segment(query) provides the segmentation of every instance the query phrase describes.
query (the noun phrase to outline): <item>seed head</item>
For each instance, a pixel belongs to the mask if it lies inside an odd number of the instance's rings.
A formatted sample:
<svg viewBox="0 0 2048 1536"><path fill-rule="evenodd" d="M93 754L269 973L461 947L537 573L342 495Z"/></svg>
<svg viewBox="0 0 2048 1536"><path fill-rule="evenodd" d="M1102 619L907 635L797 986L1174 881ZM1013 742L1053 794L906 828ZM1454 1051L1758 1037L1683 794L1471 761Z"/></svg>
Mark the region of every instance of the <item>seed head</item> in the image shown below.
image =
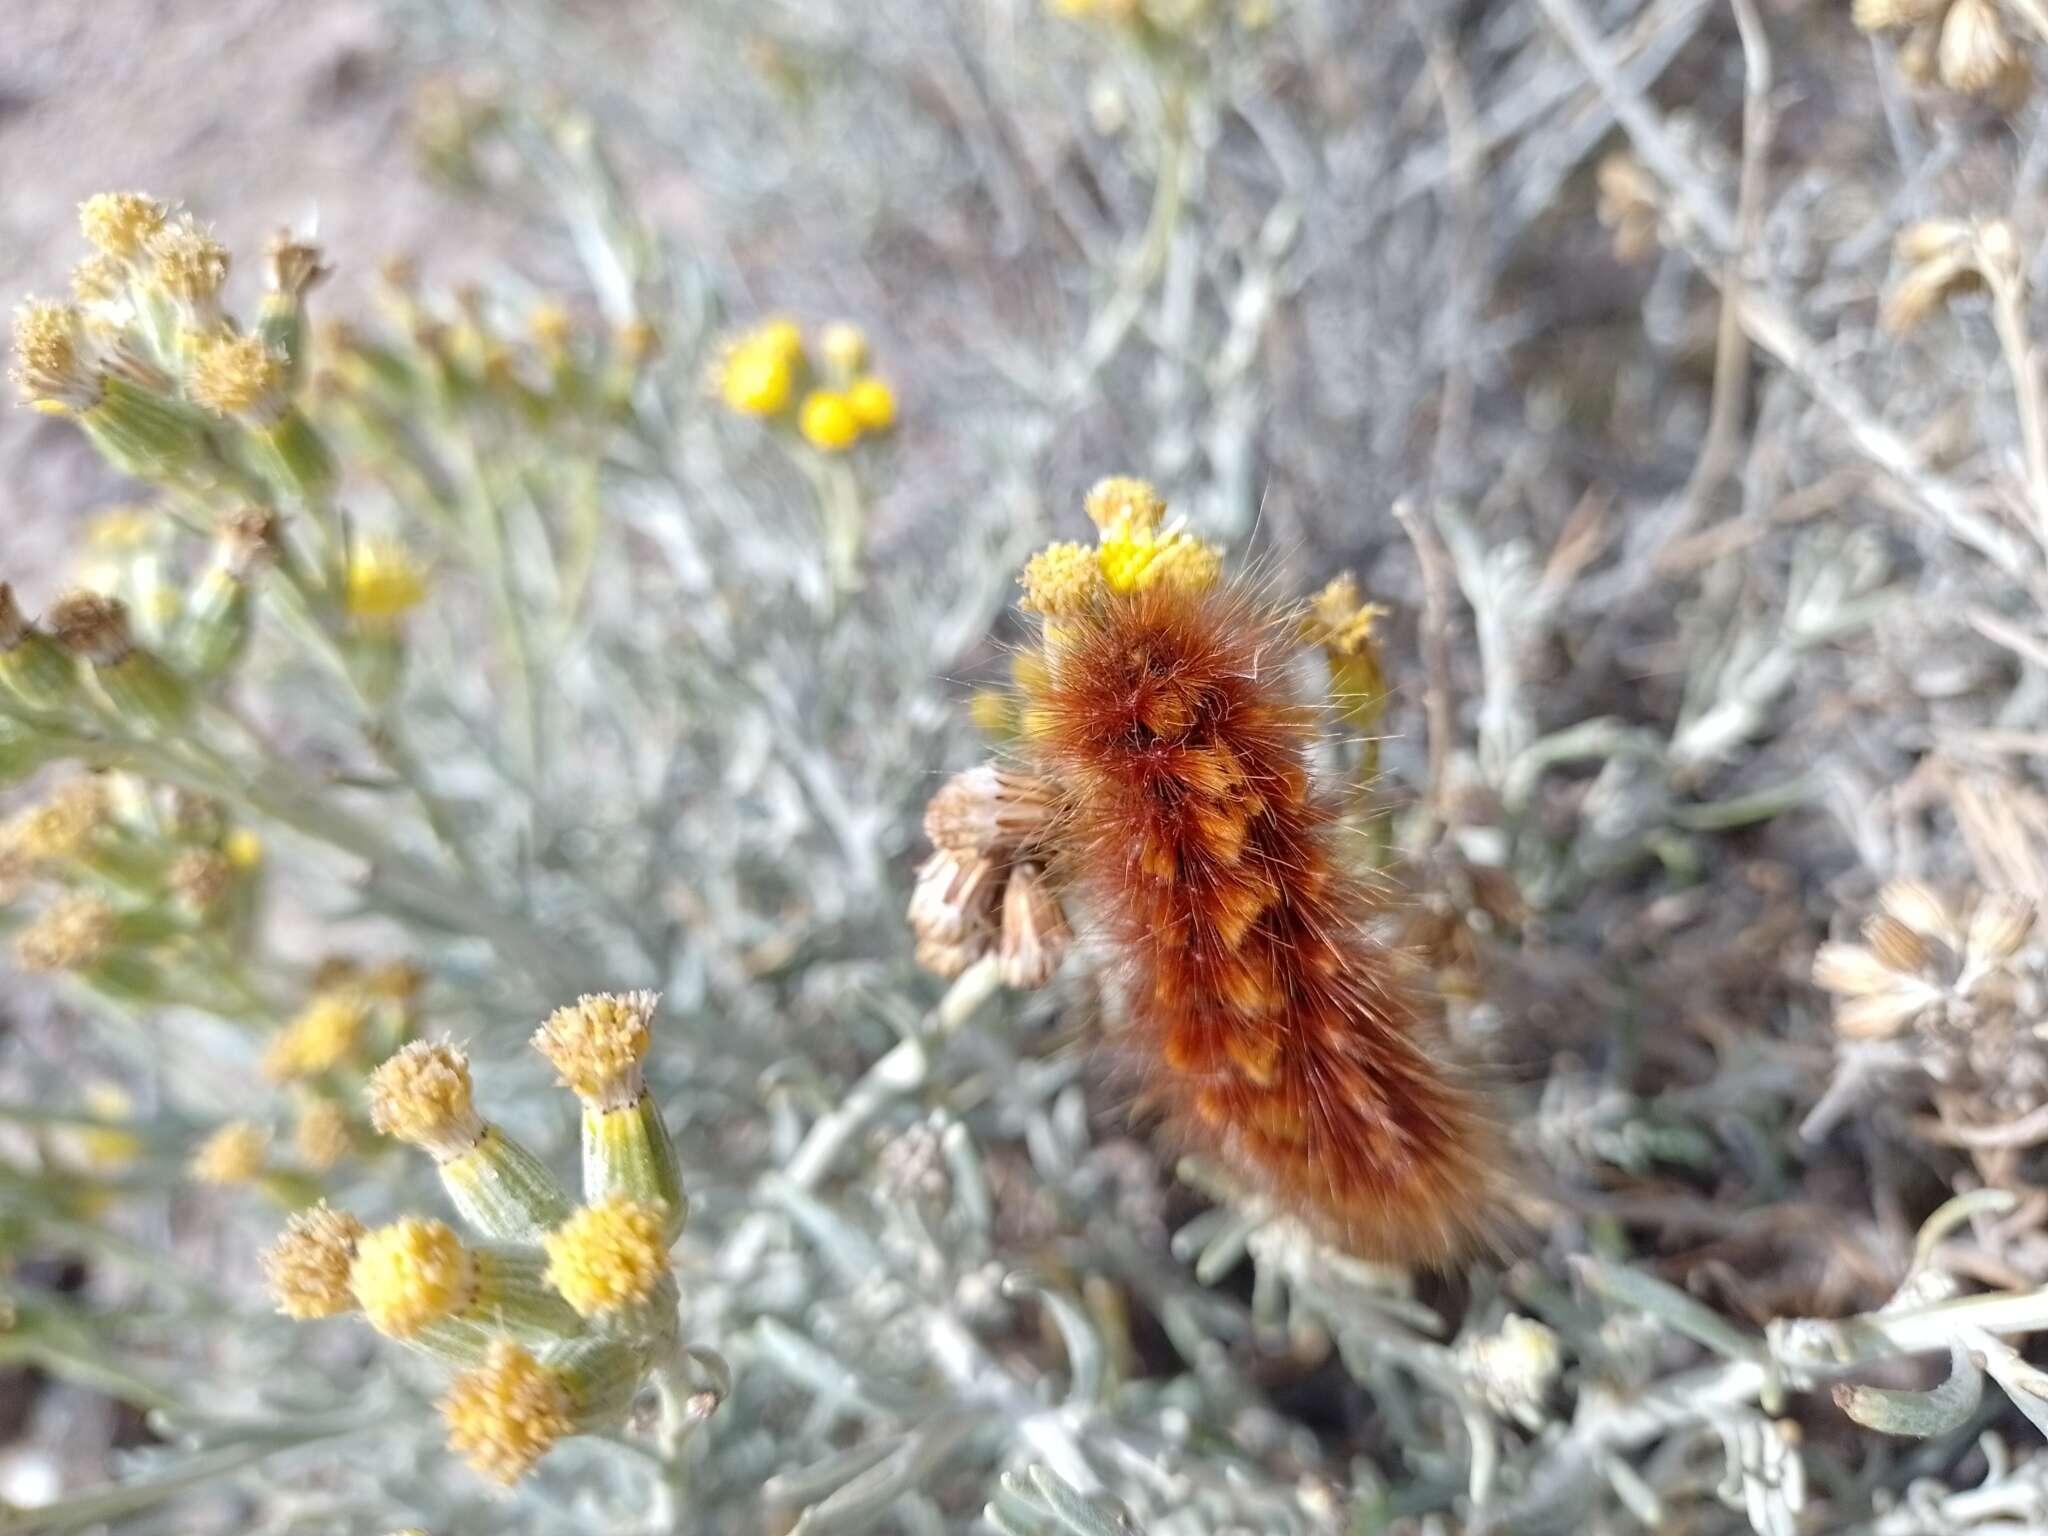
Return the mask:
<svg viewBox="0 0 2048 1536"><path fill-rule="evenodd" d="M1937 62L1942 83L1953 91L1972 95L1985 93L1998 86L2019 59L2015 45L1993 0L1953 0L1942 23Z"/></svg>
<svg viewBox="0 0 2048 1536"><path fill-rule="evenodd" d="M963 854L940 847L920 866L907 917L918 939L944 948L959 945L972 937L991 938L999 885L999 870L993 861L980 854Z"/></svg>
<svg viewBox="0 0 2048 1536"><path fill-rule="evenodd" d="M466 1055L450 1043L413 1041L383 1063L369 1079L367 1094L372 1124L379 1132L425 1149L441 1161L458 1155L474 1146L483 1137L483 1124L474 1107L472 1084Z"/></svg>
<svg viewBox="0 0 2048 1536"><path fill-rule="evenodd" d="M270 1143L270 1132L251 1122L237 1119L221 1126L196 1149L189 1166L192 1176L200 1182L215 1185L231 1185L249 1182L262 1173Z"/></svg>
<svg viewBox="0 0 2048 1536"><path fill-rule="evenodd" d="M271 1042L264 1055L263 1072L275 1082L316 1076L343 1063L354 1050L367 1020L368 1006L361 996L344 990L318 993Z"/></svg>
<svg viewBox="0 0 2048 1536"><path fill-rule="evenodd" d="M102 255L122 261L134 260L164 228L168 214L163 204L141 192L96 194L79 205L79 221L82 234Z"/></svg>
<svg viewBox="0 0 2048 1536"><path fill-rule="evenodd" d="M1516 1314L1506 1318L1497 1332L1471 1336L1459 1349L1459 1359L1479 1393L1496 1412L1525 1421L1537 1415L1557 1380L1564 1364L1558 1336L1544 1324Z"/></svg>
<svg viewBox="0 0 2048 1536"><path fill-rule="evenodd" d="M477 1289L476 1262L452 1229L438 1220L408 1217L361 1236L349 1274L349 1286L372 1326L392 1338L409 1338L429 1324L462 1312L473 1300Z"/></svg>
<svg viewBox="0 0 2048 1536"><path fill-rule="evenodd" d="M215 414L244 418L261 427L276 425L288 403L285 362L255 333L240 336L216 338L202 345L189 380L192 397Z"/></svg>
<svg viewBox="0 0 2048 1536"><path fill-rule="evenodd" d="M616 1195L597 1204L580 1208L561 1226L541 1238L548 1260L547 1281L580 1316L598 1317L645 1300L669 1269L663 1208Z"/></svg>
<svg viewBox="0 0 2048 1536"><path fill-rule="evenodd" d="M70 972L88 969L106 957L116 943L118 924L115 912L105 901L91 895L73 894L59 899L15 936L15 956L24 970L37 973Z"/></svg>
<svg viewBox="0 0 2048 1536"><path fill-rule="evenodd" d="M636 1102L642 1091L642 1063L651 1044L651 1024L659 994L640 992L588 995L552 1014L531 1039L533 1046L554 1066L561 1082L584 1100L612 1107Z"/></svg>
<svg viewBox="0 0 2048 1536"><path fill-rule="evenodd" d="M79 591L61 596L44 616L44 624L53 639L63 648L100 666L112 666L126 657L133 649L126 608L120 600L97 592Z"/></svg>
<svg viewBox="0 0 2048 1536"><path fill-rule="evenodd" d="M244 577L259 564L276 558L282 545L277 513L266 507L246 506L224 514L215 521L215 563L237 576Z"/></svg>
<svg viewBox="0 0 2048 1536"><path fill-rule="evenodd" d="M806 440L821 451L835 453L843 451L854 443L860 435L860 423L846 395L831 391L814 391L804 399L799 416L799 429Z"/></svg>
<svg viewBox="0 0 2048 1536"><path fill-rule="evenodd" d="M515 1342L501 1338L493 1342L486 1364L457 1378L439 1404L451 1447L482 1475L509 1488L560 1440L574 1432L572 1394L561 1376Z"/></svg>
<svg viewBox="0 0 2048 1536"><path fill-rule="evenodd" d="M1056 542L1029 559L1020 578L1024 591L1021 608L1051 619L1071 618L1087 610L1104 590L1102 567L1096 551L1074 542Z"/></svg>
<svg viewBox="0 0 2048 1536"><path fill-rule="evenodd" d="M265 1278L279 1313L303 1321L334 1316L353 1310L356 1304L348 1278L359 1241L365 1236L365 1225L351 1213L331 1208L323 1202L291 1217L277 1240L261 1259Z"/></svg>

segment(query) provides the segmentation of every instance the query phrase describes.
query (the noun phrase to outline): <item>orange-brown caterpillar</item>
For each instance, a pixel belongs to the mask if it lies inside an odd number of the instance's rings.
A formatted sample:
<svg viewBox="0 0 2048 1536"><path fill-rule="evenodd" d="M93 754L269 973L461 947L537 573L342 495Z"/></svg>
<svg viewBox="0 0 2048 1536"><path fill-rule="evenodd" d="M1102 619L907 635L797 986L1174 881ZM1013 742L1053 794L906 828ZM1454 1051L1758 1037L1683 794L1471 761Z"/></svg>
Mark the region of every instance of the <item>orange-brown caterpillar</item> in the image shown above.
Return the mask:
<svg viewBox="0 0 2048 1536"><path fill-rule="evenodd" d="M1214 550L1158 523L1162 508L1138 482L1120 482L1123 510L1090 504L1105 532L1100 550L1056 545L1027 572L1027 606L1046 615L1047 645L1017 669L1024 700L1021 757L1052 794L1038 845L1056 885L1074 893L1129 972L1128 1041L1148 1092L1192 1144L1216 1154L1355 1253L1404 1262L1441 1265L1465 1252L1493 1215L1498 1186L1497 1145L1480 1100L1425 1042L1423 1012L1389 953L1365 931L1365 888L1337 857L1331 812L1312 790L1307 766L1316 715L1294 692L1290 659L1300 640L1300 616L1223 579ZM944 840L961 820L934 804L935 840Z"/></svg>

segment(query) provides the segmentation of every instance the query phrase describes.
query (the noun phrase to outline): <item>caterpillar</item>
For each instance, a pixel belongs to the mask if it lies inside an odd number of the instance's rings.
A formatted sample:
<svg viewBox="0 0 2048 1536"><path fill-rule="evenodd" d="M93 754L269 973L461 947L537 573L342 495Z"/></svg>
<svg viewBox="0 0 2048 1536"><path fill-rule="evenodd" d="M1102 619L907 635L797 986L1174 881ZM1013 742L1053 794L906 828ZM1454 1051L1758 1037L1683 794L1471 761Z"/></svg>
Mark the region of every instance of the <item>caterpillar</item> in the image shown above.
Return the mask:
<svg viewBox="0 0 2048 1536"><path fill-rule="evenodd" d="M1041 619L1044 645L1019 655L1017 765L961 774L934 798L925 823L938 849L911 913L921 932L942 918L956 969L981 922L1008 959L1007 881L1020 874L1040 905L1045 885L1081 912L1124 972L1127 1022L1122 1038L1148 1101L1162 1107L1174 1131L1360 1257L1438 1267L1464 1255L1490 1227L1501 1189L1499 1145L1482 1100L1428 1037L1426 1012L1395 956L1367 932L1367 888L1339 856L1333 810L1310 781L1317 712L1296 693L1291 657L1303 642L1301 613L1224 574L1220 550L1164 520L1165 506L1144 482L1121 479L1102 482L1087 498L1099 545L1055 544L1026 566L1024 608ZM972 891L966 911L945 906L946 891Z"/></svg>

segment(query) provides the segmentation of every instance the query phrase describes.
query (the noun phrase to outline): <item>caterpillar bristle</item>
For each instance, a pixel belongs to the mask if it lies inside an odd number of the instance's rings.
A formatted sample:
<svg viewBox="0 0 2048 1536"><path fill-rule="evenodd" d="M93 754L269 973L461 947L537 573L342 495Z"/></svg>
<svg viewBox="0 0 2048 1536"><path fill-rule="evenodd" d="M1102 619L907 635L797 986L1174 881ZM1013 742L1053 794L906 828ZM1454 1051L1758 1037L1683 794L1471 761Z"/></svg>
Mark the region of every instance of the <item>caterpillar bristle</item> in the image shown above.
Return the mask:
<svg viewBox="0 0 2048 1536"><path fill-rule="evenodd" d="M1138 482L1110 482L1124 499L1096 518L1104 533L1099 554L1057 545L1026 568L1026 609L1044 617L1045 645L1014 668L1023 700L1020 756L1053 805L1033 854L1123 961L1128 987L1126 1046L1144 1090L1190 1147L1211 1152L1354 1254L1435 1267L1459 1259L1488 1231L1499 1203L1501 1157L1481 1099L1429 1042L1425 1013L1394 957L1367 932L1368 889L1338 856L1332 812L1310 785L1309 760L1319 716L1296 692L1292 660L1302 643L1302 615L1246 582L1224 579L1219 552L1160 520L1164 507Z"/></svg>

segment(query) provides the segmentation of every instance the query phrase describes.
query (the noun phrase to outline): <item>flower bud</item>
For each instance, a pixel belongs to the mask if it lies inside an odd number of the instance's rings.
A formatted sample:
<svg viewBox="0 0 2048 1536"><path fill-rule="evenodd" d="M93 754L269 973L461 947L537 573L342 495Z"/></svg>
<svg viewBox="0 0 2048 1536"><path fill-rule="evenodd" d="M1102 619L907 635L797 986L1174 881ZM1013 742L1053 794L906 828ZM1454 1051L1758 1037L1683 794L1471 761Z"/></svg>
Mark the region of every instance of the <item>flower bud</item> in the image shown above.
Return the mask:
<svg viewBox="0 0 2048 1536"><path fill-rule="evenodd" d="M678 1159L661 1111L644 1087L642 1064L651 1043L651 1024L658 997L651 992L588 995L552 1014L532 1041L582 1103L583 1180L586 1199L618 1194L663 1209L668 1239L680 1232L688 1216Z"/></svg>
<svg viewBox="0 0 2048 1536"><path fill-rule="evenodd" d="M281 1235L261 1261L265 1277L280 1314L302 1320L331 1317L355 1310L357 1303L350 1285L350 1271L360 1240L367 1234L363 1223L349 1212L329 1208L324 1202L291 1217Z"/></svg>
<svg viewBox="0 0 2048 1536"><path fill-rule="evenodd" d="M544 1280L542 1258L530 1249L465 1246L451 1227L434 1220L408 1216L361 1237L349 1273L349 1285L370 1324L388 1337L433 1349L436 1339L463 1349L464 1330L436 1325L465 1324L479 1336L494 1330L545 1343L580 1332L578 1317Z"/></svg>
<svg viewBox="0 0 2048 1536"><path fill-rule="evenodd" d="M538 1356L511 1340L495 1340L483 1365L456 1378L439 1404L451 1447L481 1475L507 1488L518 1481L561 1439L616 1422L624 1414L639 1380L639 1365L630 1348L606 1341L559 1346Z"/></svg>
<svg viewBox="0 0 2048 1536"><path fill-rule="evenodd" d="M372 1123L378 1131L419 1146L435 1158L444 1188L466 1221L486 1237L506 1241L529 1241L559 1223L571 1207L559 1184L535 1155L475 1113L466 1056L448 1043L412 1042L374 1072L367 1087Z"/></svg>

